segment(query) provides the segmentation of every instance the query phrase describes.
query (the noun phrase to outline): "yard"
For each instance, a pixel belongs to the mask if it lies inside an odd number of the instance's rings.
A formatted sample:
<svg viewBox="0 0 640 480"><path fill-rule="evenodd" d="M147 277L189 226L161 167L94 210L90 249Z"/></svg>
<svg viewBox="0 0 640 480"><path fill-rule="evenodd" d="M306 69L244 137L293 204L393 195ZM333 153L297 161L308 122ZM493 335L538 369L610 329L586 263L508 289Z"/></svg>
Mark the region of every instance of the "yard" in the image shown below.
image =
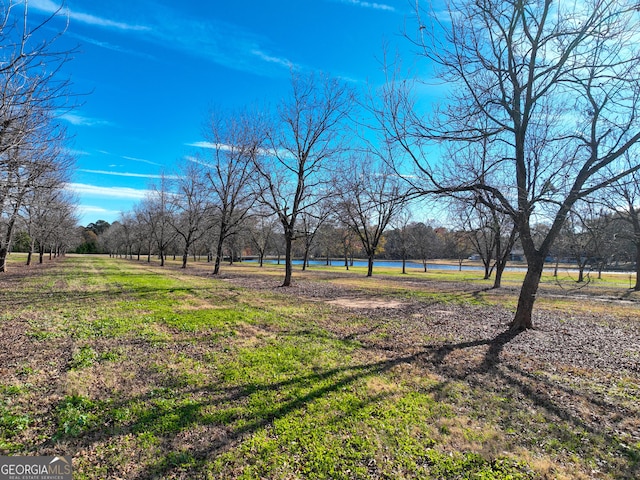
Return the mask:
<svg viewBox="0 0 640 480"><path fill-rule="evenodd" d="M346 272L338 267L313 267L305 272L295 269L293 287L280 288L283 268L245 264L223 266L220 278L211 276L212 265L192 263L185 271L172 261L162 269L157 264L96 256L75 256L27 268L19 255L12 255L8 273L0 277L0 455L72 455L75 479L159 478L390 479L413 478L524 479L637 478L640 474L640 294L630 291L628 276L611 274L578 286L570 274L543 278L534 321L537 328L515 336L506 330L513 314L521 273L505 273L504 289L496 290L476 272L416 271L407 275L381 270L369 279L358 268Z"/></svg>

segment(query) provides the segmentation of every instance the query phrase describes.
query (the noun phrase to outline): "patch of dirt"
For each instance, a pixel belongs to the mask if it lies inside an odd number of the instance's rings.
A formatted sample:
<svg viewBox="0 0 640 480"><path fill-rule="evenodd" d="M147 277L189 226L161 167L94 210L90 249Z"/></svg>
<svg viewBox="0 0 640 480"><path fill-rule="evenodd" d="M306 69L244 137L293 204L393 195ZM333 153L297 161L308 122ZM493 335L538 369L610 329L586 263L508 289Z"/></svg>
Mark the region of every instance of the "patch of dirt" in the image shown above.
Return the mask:
<svg viewBox="0 0 640 480"><path fill-rule="evenodd" d="M401 308L406 305L404 302L389 299L368 297L340 297L327 301L328 304L355 309L396 309Z"/></svg>

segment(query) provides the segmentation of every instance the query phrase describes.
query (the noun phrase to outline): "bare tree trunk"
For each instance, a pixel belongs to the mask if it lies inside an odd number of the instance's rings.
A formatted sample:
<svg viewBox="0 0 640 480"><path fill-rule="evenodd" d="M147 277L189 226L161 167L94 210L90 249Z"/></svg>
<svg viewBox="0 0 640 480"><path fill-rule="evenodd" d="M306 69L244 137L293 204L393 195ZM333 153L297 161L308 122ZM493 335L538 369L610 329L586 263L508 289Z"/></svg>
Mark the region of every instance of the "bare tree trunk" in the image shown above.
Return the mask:
<svg viewBox="0 0 640 480"><path fill-rule="evenodd" d="M367 277L372 277L373 271L374 259L372 254L371 253L368 257L368 266Z"/></svg>
<svg viewBox="0 0 640 480"><path fill-rule="evenodd" d="M6 261L8 253L8 249L6 246L2 246L1 248L0 246L0 272L6 272Z"/></svg>
<svg viewBox="0 0 640 480"><path fill-rule="evenodd" d="M528 258L528 268L521 289L519 297L518 304L515 316L511 324L511 329L519 331L533 328L532 317L532 312L544 265L544 255L536 255L532 258Z"/></svg>
<svg viewBox="0 0 640 480"><path fill-rule="evenodd" d="M224 232L222 231L224 226L221 224L220 230L220 234L218 238L216 250L215 254L214 265L213 275L218 275L220 271L220 267L222 260L223 254Z"/></svg>
<svg viewBox="0 0 640 480"><path fill-rule="evenodd" d="M484 275L483 279L486 280L490 279L491 274L490 259L488 262L483 260L484 271Z"/></svg>
<svg viewBox="0 0 640 480"><path fill-rule="evenodd" d="M497 240L496 245L496 261L495 265L496 275L492 289L496 289L501 287L501 279L517 237L517 230L513 228L503 251L502 248L502 243L500 239Z"/></svg>
<svg viewBox="0 0 640 480"><path fill-rule="evenodd" d="M496 266L496 274L492 288L497 289L501 287L501 283L502 275L506 265L506 263L500 262Z"/></svg>
<svg viewBox="0 0 640 480"><path fill-rule="evenodd" d="M16 210L7 227L6 233L2 243L2 247L0 247L0 272L6 272L6 261L8 254L9 246L11 242L12 234L15 223L15 214L18 211Z"/></svg>
<svg viewBox="0 0 640 480"><path fill-rule="evenodd" d="M636 248L636 282L634 287L634 291L640 291L640 242L639 242L635 244Z"/></svg>
<svg viewBox="0 0 640 480"><path fill-rule="evenodd" d="M309 249L305 245L302 269L304 272L309 265Z"/></svg>
<svg viewBox="0 0 640 480"><path fill-rule="evenodd" d="M29 248L26 265L29 266L31 265L33 253L35 247L33 242L31 242L29 246Z"/></svg>
<svg viewBox="0 0 640 480"><path fill-rule="evenodd" d="M586 266L587 265L579 261L578 266L578 271L579 269L577 283L583 283L584 281L584 271Z"/></svg>
<svg viewBox="0 0 640 480"><path fill-rule="evenodd" d="M286 231L285 234L285 277L282 286L287 287L291 285L292 271L292 248L293 236L292 232Z"/></svg>

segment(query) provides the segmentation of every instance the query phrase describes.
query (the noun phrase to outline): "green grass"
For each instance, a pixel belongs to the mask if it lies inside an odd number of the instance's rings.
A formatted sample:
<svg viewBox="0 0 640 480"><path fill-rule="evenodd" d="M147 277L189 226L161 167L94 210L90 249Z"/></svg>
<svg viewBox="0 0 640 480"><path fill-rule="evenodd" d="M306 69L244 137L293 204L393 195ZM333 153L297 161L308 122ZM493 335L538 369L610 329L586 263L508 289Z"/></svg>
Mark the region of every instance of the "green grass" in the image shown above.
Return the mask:
<svg viewBox="0 0 640 480"><path fill-rule="evenodd" d="M597 438L579 429L549 425L548 417L525 410L506 392L498 395L461 380L445 379L408 360L396 361L383 351L370 350L359 340L322 328L331 322L366 327L369 318L358 316L348 318L323 302L291 298L275 289L251 290L172 267L90 256L74 257L35 269L1 289L0 301L12 307L2 314L0 325L23 332L26 344L17 346L0 390L0 454L37 455L58 447L73 456L77 479L92 479L129 476L139 478L289 478L348 479L363 478L523 479L543 477L533 459L575 458L567 472L586 471L583 458L593 456L582 440ZM456 291L430 291L418 285L402 286L397 272L375 271L390 277L378 280L364 279L360 270L334 280L366 294L447 305L491 305L495 298ZM489 284L467 273L413 272L408 277ZM612 385L607 394L629 401L638 399L638 380L630 378ZM268 275L279 272L277 266L259 273L257 267L239 266L240 271ZM339 267L313 268L319 272L337 272ZM630 463L639 448L629 445ZM515 431L526 436L517 442L511 441ZM542 448L530 440L542 434ZM507 275L506 282L517 281L517 275ZM609 449L602 438L601 450Z"/></svg>

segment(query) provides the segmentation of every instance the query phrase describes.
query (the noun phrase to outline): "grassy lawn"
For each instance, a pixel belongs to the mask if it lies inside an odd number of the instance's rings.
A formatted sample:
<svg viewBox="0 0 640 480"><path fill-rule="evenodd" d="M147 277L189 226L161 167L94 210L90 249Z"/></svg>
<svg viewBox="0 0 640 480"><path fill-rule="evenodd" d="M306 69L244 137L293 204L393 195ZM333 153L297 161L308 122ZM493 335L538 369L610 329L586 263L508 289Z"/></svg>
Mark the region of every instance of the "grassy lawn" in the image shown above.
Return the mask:
<svg viewBox="0 0 640 480"><path fill-rule="evenodd" d="M628 291L629 281L625 275L608 275L581 288L569 278L544 277L538 320L543 328L512 338L503 334L514 306L521 273L505 273L504 290L492 291L478 273L434 271L405 274L377 269L373 279L364 278L362 270L323 266L295 272L292 289L279 289L280 267L224 266L221 279L209 276L210 267L199 263L181 271L173 261L166 266L95 256L74 256L28 268L13 254L9 273L0 278L0 455L72 455L76 479L137 478L411 479L418 478L484 479L587 478L634 478L640 474L640 374L637 369L640 344L638 295ZM339 297L399 302L398 308L356 308L331 302ZM611 343L605 350L591 339Z"/></svg>

